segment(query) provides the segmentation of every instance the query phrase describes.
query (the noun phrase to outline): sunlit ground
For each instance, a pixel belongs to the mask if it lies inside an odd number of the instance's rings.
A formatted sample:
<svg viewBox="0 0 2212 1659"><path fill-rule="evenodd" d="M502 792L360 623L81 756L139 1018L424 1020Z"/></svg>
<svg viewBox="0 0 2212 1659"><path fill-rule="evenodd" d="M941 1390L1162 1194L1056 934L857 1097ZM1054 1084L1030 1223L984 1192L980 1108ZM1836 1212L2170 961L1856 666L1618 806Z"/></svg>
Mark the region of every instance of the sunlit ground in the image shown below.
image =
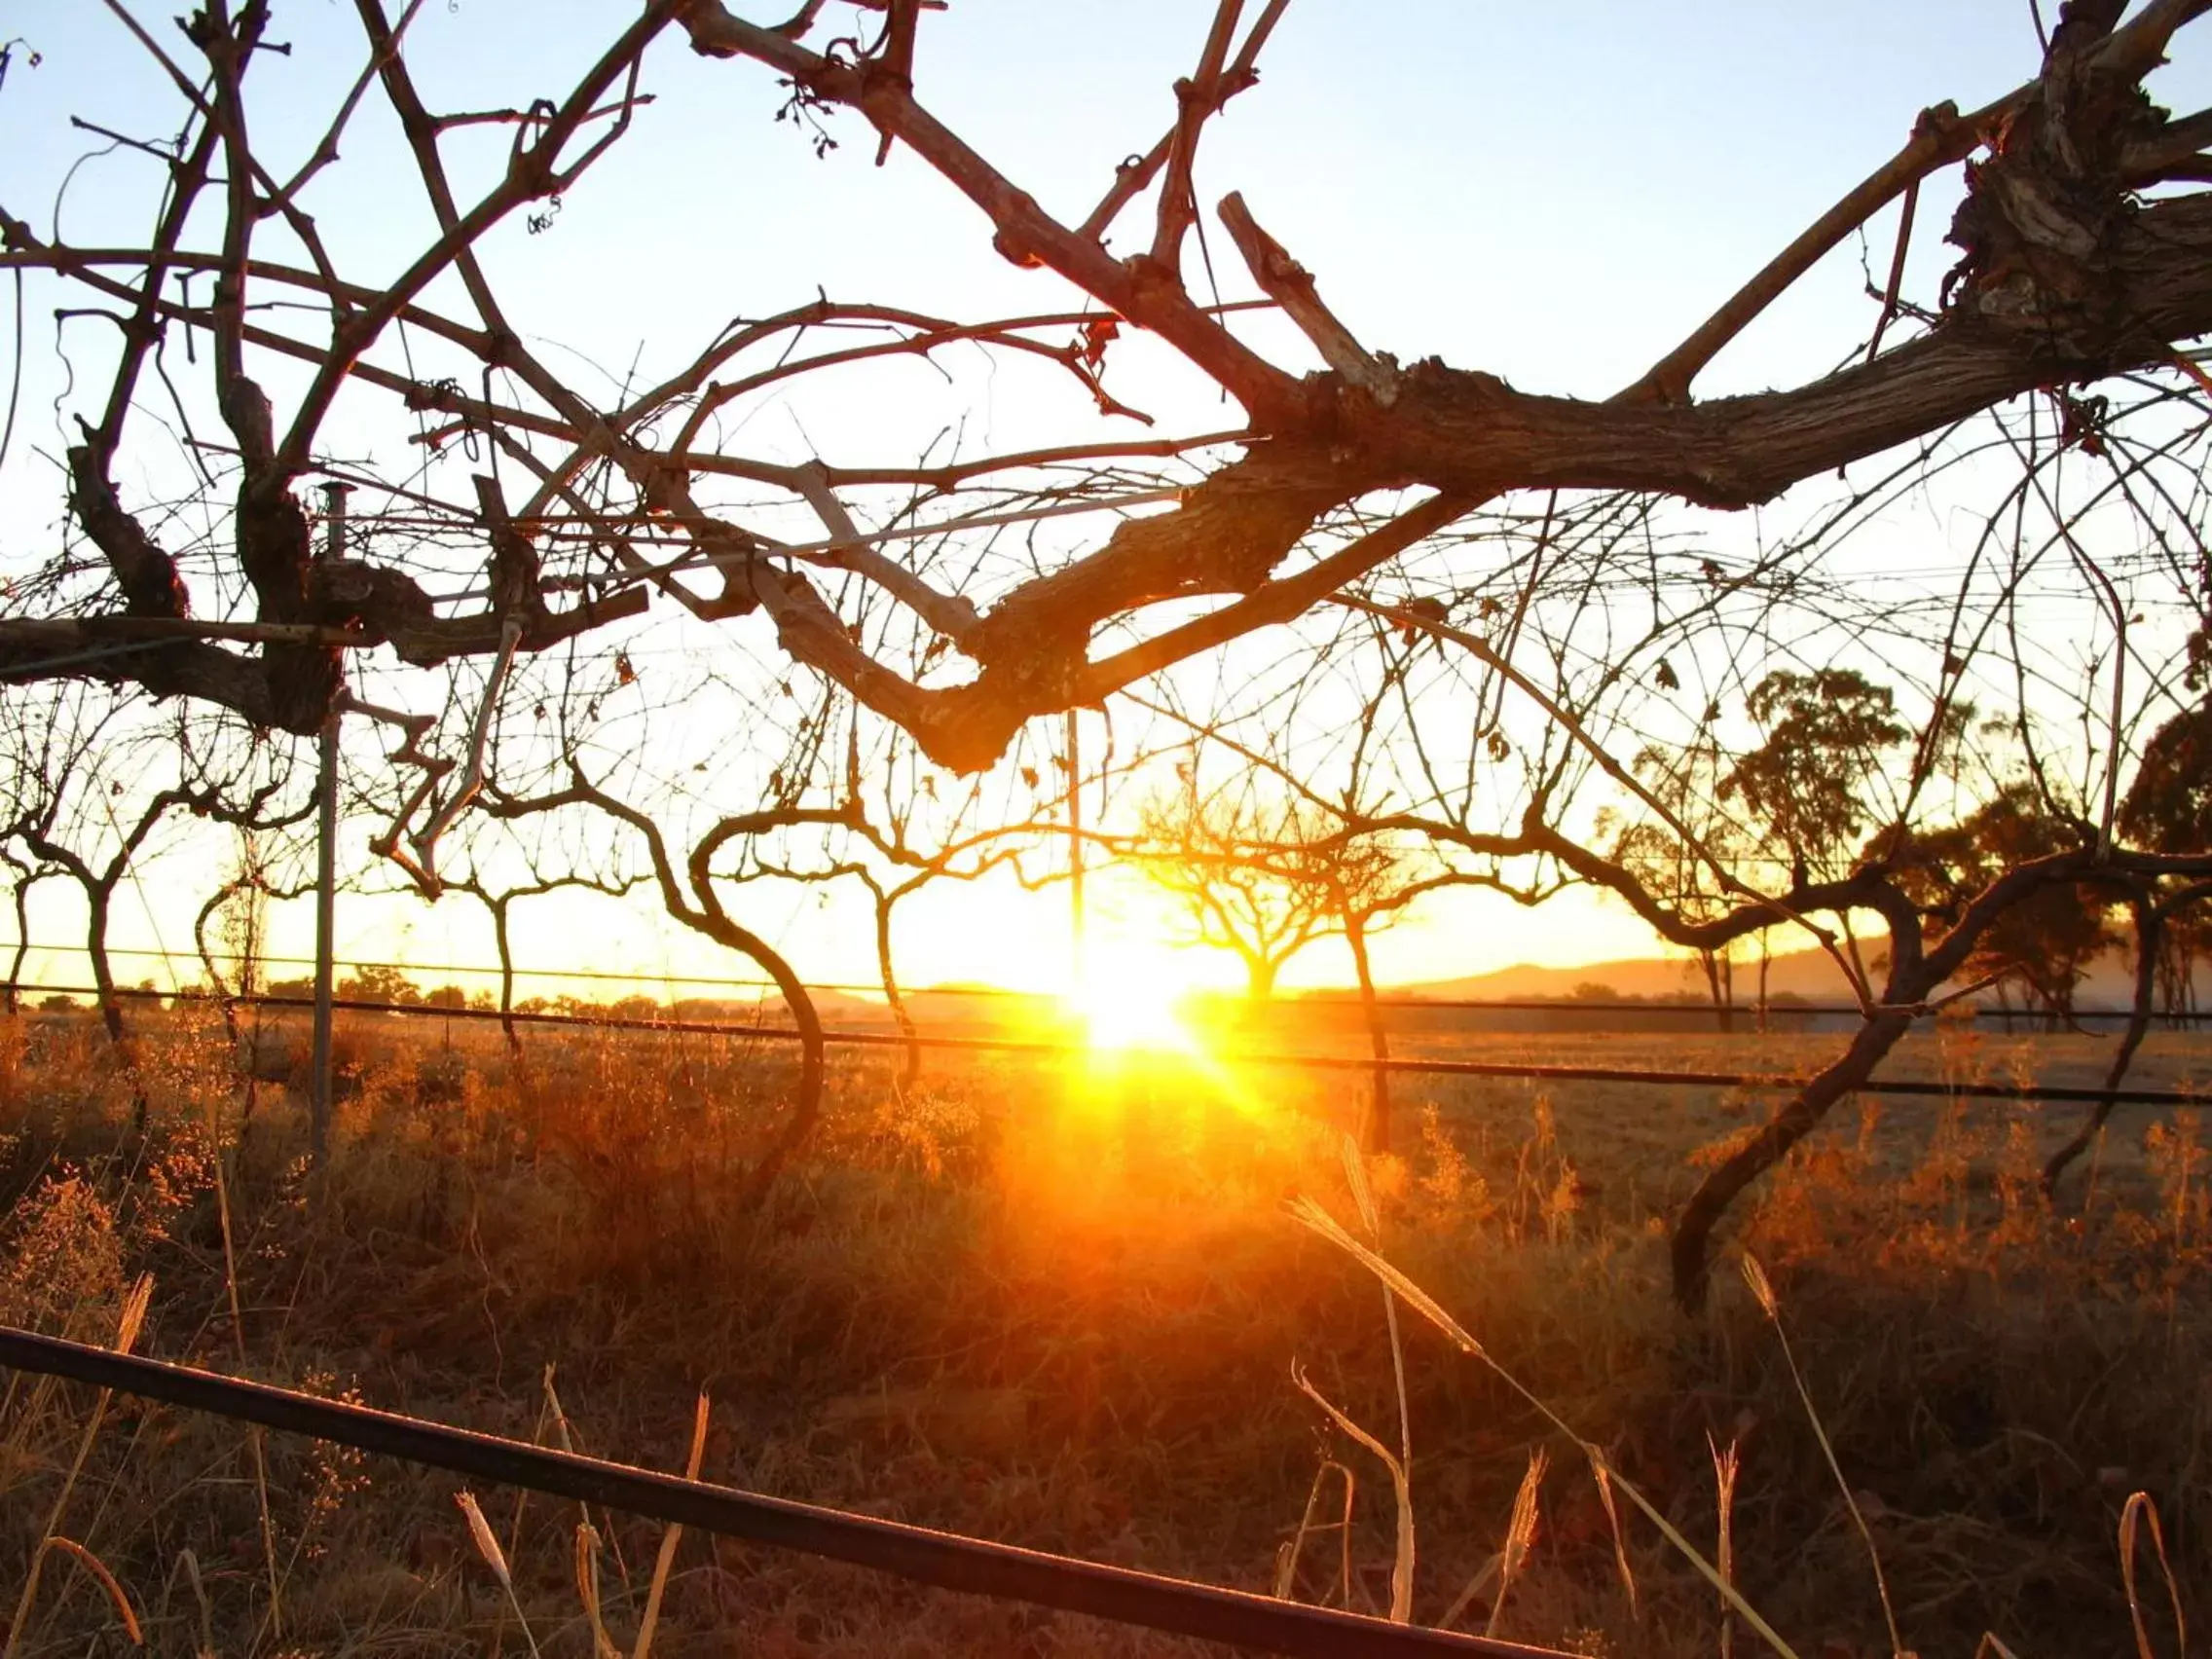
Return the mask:
<svg viewBox="0 0 2212 1659"><path fill-rule="evenodd" d="M207 1189L207 1084L230 1051L211 1007L145 1015L149 1131L130 1137L131 1085L89 1011L40 1022L0 1103L1 1165L65 1249L10 1290L106 1342L130 1274L159 1269L149 1349L189 1354L236 1273L248 1371L292 1380L340 1358L374 1401L529 1435L546 1411L544 1365L585 1444L635 1456L681 1446L700 1375L716 1378L712 1475L807 1499L1265 1589L1309 1508L1314 1472L1360 1474L1353 1525L1305 1541L1307 1599L1383 1606L1394 1535L1387 1472L1289 1383L1296 1355L1358 1423L1398 1423L1387 1313L1369 1277L1287 1220L1280 1199L1298 1192L1351 1222L1340 1147L1358 1111L1356 1079L1245 1067L1250 1114L1204 1086L1205 1058L1140 1048L1095 1050L1063 1068L1048 1058L936 1053L903 1095L882 1053L838 1056L824 1133L762 1228L736 1198L793 1065L788 1051L696 1035L532 1028L519 1065L495 1026L349 1015L340 1034L362 1076L321 1203L298 1200L306 1105L292 1089L264 1092L249 1136L220 1118L235 1185ZM2144 1113L2113 1131L2086 1232L2032 1196L2041 1158L2080 1116L1893 1099L1833 1125L1740 1222L1783 1293L1782 1312L1848 1480L1882 1498L1908 1642L1964 1659L1987 1623L2039 1621L2046 1653L2133 1651L2107 1467L2155 1493L2201 1491L2188 1434L2212 1351L2203 1321L2212 1263L2202 1147L2175 1122ZM1665 1301L1663 1225L1700 1174L1694 1152L1757 1121L1768 1102L1713 1090L1442 1079L1405 1085L1398 1159L1372 1165L1392 1259L1571 1419L1631 1448L1655 1499L1714 1526L1708 1424L1755 1423L1731 1536L1737 1571L1788 1631L1852 1630L1859 1651L1886 1651L1862 1552L1806 1548L1807 1517L1836 1510L1826 1463L1769 1328L1742 1289L1721 1285L1713 1373ZM501 1629L446 1483L380 1475L322 1507L277 1510L311 1541L284 1586L285 1640L330 1651L488 1652ZM147 1651L200 1650L198 1603L162 1596L179 1536L257 1537L239 1430L203 1416L81 1443L81 1425L17 1402L0 1428L24 1450L17 1483L60 1483L78 1456L101 1496L69 1521L147 1618ZM794 1563L737 1576L705 1551L673 1576L662 1616L671 1651L1131 1654L991 1611ZM1502 1634L1650 1659L1712 1659L1713 1588L1646 1531L1630 1534L1641 1603L1615 1590L1614 1536L1590 1477L1554 1466ZM1405 1322L1423 1556L1415 1617L1434 1619L1490 1562L1545 1422L1430 1333ZM1436 1029L1422 1041L1455 1058L1797 1072L1845 1035ZM1942 1029L1909 1038L1899 1075L2095 1082L2110 1040ZM571 1520L545 1504L505 1540L519 1601L538 1633L580 1627ZM89 1180L45 1183L62 1102L87 1101L57 1148L87 1171L120 1144L188 1201L90 1202ZM244 1652L268 1613L253 1555L211 1595L216 1650ZM47 1582L53 1611L26 1659L84 1649L100 1592L83 1576ZM2202 1038L2154 1032L2141 1065L2152 1088L2212 1073ZM609 1616L637 1620L654 1532L627 1530L634 1594L606 1572ZM1288 1005L1279 1047L1324 1047L1326 1010ZM1996 1450L1943 1466L1891 1425L1916 1423L1935 1447L1983 1445L1997 1421ZM1198 998L1179 1012L1230 1054L1250 1042ZM2206 1583L2201 1539L2167 1529L2180 1583ZM435 1106L423 1091L446 1064L466 1067L462 1101ZM217 1201L260 1246L224 1261ZM283 1012L270 1021L297 1049L307 1021Z"/></svg>
<svg viewBox="0 0 2212 1659"><path fill-rule="evenodd" d="M1269 1107L1223 1045L1226 1033L1214 1006L1219 1000L1195 952L1145 939L1111 935L1093 940L1078 986L1061 1000L1069 1032L1083 1044L1065 1073L1072 1115L1063 1121L1051 1148L1031 1147L1056 1170L1047 1182L1063 1225L1088 1195L1118 1210L1117 1190L1161 1155L1208 1161L1223 1147L1247 1141L1252 1118Z"/></svg>

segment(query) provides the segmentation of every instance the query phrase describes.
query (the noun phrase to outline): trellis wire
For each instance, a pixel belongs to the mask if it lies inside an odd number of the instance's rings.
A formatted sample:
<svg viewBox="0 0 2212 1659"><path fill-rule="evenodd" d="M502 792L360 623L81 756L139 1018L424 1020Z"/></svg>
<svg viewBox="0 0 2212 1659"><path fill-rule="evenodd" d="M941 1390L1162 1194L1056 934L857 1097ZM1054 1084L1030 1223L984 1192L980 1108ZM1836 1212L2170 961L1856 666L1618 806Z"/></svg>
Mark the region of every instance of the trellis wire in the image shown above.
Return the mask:
<svg viewBox="0 0 2212 1659"><path fill-rule="evenodd" d="M1771 1074L1647 1068L1550 1065L1426 1058L1381 1058L1282 1051L1226 1051L1211 1056L1211 1062L1319 1071L1477 1077L1499 1079L1787 1090L1802 1087L1806 1079ZM337 999L332 1007L347 1012L548 1026L790 1042L804 1040L794 1026L514 1011ZM1855 1086L1853 1093L2081 1104L2129 1104L2193 1110L2212 1104L2212 1092L2154 1089L2111 1089L2051 1085L1871 1079ZM828 1047L937 1050L1047 1057L1098 1054L1096 1047L1080 1041L826 1029L820 1039ZM313 1011L308 999L256 995L227 999L239 1006ZM24 992L99 996L96 986L20 985ZM158 1000L177 993L119 987L112 993L119 998ZM1131 1049L1161 1058L1175 1059L1177 1051ZM181 1000L219 1000L203 992Z"/></svg>
<svg viewBox="0 0 2212 1659"><path fill-rule="evenodd" d="M1767 1004L1612 999L1429 997L1400 994L1376 997L1375 1007L1412 1010L1646 1014L1713 1019L1794 1019L1820 1016L1863 1018L1858 1005L1770 1000ZM514 977L726 989L776 990L776 981L765 977L517 967L511 971ZM336 959L336 967L498 979L507 972L499 967L450 963ZM1034 999L1050 994L989 984L926 985L903 992L904 998ZM1277 1006L1348 1004L1359 996L1352 987L1307 988L1280 999ZM2046 1010L1994 1008L1976 1003L1952 1005L1974 1017L2032 1021L2050 1017ZM109 946L106 955L200 965L200 958L187 953L151 948ZM809 992L884 994L880 981L805 981ZM2128 1020L2133 1014L2128 1009L2078 1008L2058 1017L2067 1022ZM2157 1011L2152 1018L2158 1023L2212 1021L2212 1010L2175 1009ZM251 958L260 965L313 966L313 957L258 954ZM83 952L84 945L32 943L24 951L59 956ZM238 952L213 951L215 960L239 962ZM179 991L157 994L193 994L179 982Z"/></svg>

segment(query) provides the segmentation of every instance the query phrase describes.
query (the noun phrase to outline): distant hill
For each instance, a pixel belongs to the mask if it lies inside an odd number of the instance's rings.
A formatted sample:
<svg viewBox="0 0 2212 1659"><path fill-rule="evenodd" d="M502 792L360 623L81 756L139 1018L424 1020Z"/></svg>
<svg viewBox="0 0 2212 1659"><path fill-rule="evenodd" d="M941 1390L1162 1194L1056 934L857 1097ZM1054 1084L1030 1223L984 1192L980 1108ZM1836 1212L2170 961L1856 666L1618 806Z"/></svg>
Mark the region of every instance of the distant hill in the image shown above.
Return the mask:
<svg viewBox="0 0 2212 1659"><path fill-rule="evenodd" d="M1583 985L1605 986L1623 998L1669 999L1686 996L1705 998L1705 980L1693 957L1619 959L1569 967L1518 964L1480 975L1395 986L1393 994L1443 999L1548 999L1571 997ZM1833 961L1818 949L1774 955L1769 968L1769 995L1792 994L1816 1001L1829 1001L1849 994ZM1738 1000L1749 1002L1755 996L1756 964L1737 965Z"/></svg>
<svg viewBox="0 0 2212 1659"><path fill-rule="evenodd" d="M1704 977L1693 957L1620 959L1564 968L1520 964L1480 975L1392 986L1389 994L1422 998L1504 1000L1568 998L1582 985L1605 986L1625 998L1677 998L1686 994L1702 1000L1707 994ZM1833 959L1818 948L1775 954L1768 967L1769 997L1792 995L1817 1003L1847 1001L1851 995ZM2083 1008L2119 1008L2128 1004L2132 992L2128 964L2117 952L2100 961L2083 984L2078 1001ZM1757 996L1756 959L1737 962L1734 993L1739 1004L1750 1005ZM1862 951L1872 970L1880 949L1878 936L1862 941Z"/></svg>

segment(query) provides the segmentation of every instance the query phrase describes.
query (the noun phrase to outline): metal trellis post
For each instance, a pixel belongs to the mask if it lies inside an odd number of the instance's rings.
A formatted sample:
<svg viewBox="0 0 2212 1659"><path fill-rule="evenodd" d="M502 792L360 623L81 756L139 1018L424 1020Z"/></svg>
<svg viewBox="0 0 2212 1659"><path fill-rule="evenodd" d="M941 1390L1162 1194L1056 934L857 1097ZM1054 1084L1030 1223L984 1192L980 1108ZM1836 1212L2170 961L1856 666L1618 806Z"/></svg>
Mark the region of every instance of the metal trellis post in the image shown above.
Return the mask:
<svg viewBox="0 0 2212 1659"><path fill-rule="evenodd" d="M1078 997L1083 994L1087 977L1085 940L1084 848L1082 837L1081 790L1078 716L1075 708L1065 712L1065 742L1067 772L1067 801L1071 911L1071 989Z"/></svg>
<svg viewBox="0 0 2212 1659"><path fill-rule="evenodd" d="M312 1072L311 1149L317 1168L327 1163L332 1111L332 1046L336 848L338 830L339 755L342 715L335 700L321 730L318 778L318 856L315 923L315 978ZM326 523L325 560L337 560L345 554L347 484L335 481L325 484Z"/></svg>

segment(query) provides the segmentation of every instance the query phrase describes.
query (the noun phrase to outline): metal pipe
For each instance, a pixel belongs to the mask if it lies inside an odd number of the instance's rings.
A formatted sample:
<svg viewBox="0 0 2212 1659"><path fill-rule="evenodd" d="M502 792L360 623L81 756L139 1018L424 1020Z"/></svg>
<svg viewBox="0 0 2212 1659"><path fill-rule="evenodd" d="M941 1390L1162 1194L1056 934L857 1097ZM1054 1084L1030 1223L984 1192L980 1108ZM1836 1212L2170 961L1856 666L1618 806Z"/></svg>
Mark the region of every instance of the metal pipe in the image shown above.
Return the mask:
<svg viewBox="0 0 2212 1659"><path fill-rule="evenodd" d="M1430 1629L1011 1546L696 1481L116 1351L0 1327L0 1366L55 1376L436 1468L866 1567L937 1588L1021 1602L1298 1659L1339 1659L1343 1656L1477 1655L1487 1659L1566 1659L1555 1650Z"/></svg>
<svg viewBox="0 0 2212 1659"><path fill-rule="evenodd" d="M1081 803L1081 773L1077 710L1070 708L1064 714L1064 733L1067 768L1067 801L1071 911L1071 990L1081 996L1088 979L1086 956L1085 858Z"/></svg>
<svg viewBox="0 0 2212 1659"><path fill-rule="evenodd" d="M339 699L334 699L320 733L318 778L318 847L315 923L315 985L312 1068L311 1151L317 1169L327 1164L333 1102L334 922L341 721ZM335 480L324 484L326 537L323 559L333 562L344 557L346 548L346 499L352 486Z"/></svg>

